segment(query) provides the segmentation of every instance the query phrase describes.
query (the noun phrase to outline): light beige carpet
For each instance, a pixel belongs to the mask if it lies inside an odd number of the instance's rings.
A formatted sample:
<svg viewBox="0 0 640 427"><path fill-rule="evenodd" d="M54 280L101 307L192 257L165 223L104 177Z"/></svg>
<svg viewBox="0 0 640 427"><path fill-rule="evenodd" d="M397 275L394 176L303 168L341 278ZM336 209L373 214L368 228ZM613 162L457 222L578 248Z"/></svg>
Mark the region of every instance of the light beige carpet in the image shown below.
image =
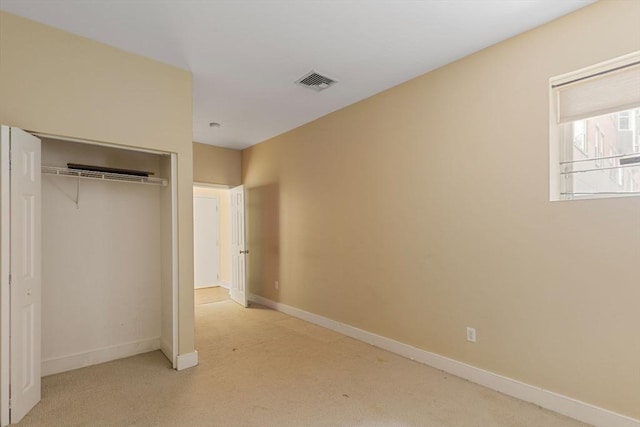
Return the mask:
<svg viewBox="0 0 640 427"><path fill-rule="evenodd" d="M196 305L205 304L216 302L224 301L229 299L229 291L222 287L211 287L207 288L203 288L195 290L195 296L194 300Z"/></svg>
<svg viewBox="0 0 640 427"><path fill-rule="evenodd" d="M230 300L196 305L196 341L201 365L176 373L159 351L43 378L43 399L23 421L20 426L364 426L425 426L442 427L488 426L576 427L584 424L503 395L336 333L259 306L244 309Z"/></svg>

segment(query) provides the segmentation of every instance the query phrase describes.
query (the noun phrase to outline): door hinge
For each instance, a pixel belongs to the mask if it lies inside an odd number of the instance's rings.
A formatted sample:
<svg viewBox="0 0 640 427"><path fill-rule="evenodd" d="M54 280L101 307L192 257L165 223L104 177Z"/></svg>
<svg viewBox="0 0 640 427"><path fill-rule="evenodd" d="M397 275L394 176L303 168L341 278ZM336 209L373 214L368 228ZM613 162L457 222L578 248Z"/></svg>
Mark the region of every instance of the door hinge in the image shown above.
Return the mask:
<svg viewBox="0 0 640 427"><path fill-rule="evenodd" d="M12 409L12 400L10 397L9 402L9 409Z"/></svg>
<svg viewBox="0 0 640 427"><path fill-rule="evenodd" d="M13 275L9 274L9 279L8 277L9 283L10 287L12 284L12 276Z"/></svg>

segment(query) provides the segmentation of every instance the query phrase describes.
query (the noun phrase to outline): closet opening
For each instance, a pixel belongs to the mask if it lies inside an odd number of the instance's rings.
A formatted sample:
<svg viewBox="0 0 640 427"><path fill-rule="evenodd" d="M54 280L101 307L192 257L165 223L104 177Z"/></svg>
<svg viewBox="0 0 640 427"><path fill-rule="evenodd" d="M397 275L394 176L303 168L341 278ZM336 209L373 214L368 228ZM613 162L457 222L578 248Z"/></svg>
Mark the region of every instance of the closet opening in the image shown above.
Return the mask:
<svg viewBox="0 0 640 427"><path fill-rule="evenodd" d="M160 349L173 368L177 368L178 319L177 154L139 149L27 132L17 128L0 126L0 230L0 414L0 425L18 422L41 399L41 377Z"/></svg>
<svg viewBox="0 0 640 427"><path fill-rule="evenodd" d="M177 280L175 155L39 136L42 142L42 376L49 375L141 353L161 349L175 368L177 339Z"/></svg>

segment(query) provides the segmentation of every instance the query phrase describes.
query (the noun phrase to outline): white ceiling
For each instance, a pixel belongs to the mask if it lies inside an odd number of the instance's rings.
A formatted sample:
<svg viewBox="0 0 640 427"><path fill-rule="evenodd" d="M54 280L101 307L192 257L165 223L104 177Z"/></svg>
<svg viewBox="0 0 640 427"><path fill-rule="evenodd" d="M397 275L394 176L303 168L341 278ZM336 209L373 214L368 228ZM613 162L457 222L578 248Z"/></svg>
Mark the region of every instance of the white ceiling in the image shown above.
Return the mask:
<svg viewBox="0 0 640 427"><path fill-rule="evenodd" d="M193 107L193 137L196 142L241 149L284 132L488 46L542 24L593 2L587 0L184 0L0 0L0 9L192 71L194 80ZM319 93L296 85L295 81L313 69L339 81L337 85ZM221 128L209 128L211 121L221 123Z"/></svg>

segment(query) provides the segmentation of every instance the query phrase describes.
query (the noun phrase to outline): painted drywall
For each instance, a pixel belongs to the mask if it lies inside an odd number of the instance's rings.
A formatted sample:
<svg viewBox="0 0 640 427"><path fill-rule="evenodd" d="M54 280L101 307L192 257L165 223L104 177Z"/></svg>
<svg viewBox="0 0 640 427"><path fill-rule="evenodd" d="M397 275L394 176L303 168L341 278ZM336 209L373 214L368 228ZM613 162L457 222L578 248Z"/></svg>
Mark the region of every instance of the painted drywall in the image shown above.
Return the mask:
<svg viewBox="0 0 640 427"><path fill-rule="evenodd" d="M174 225L178 221L174 217L173 212L177 207L173 206L174 186L173 178L176 172L172 170L172 156L160 156L159 169L159 176L170 180L168 185L160 188L160 235L161 265L161 326L160 347L166 357L176 365L178 349L174 347L174 332L173 328L174 318L173 308L175 303L173 281L178 272L173 270L178 267L174 265L173 253L175 249L172 244Z"/></svg>
<svg viewBox="0 0 640 427"><path fill-rule="evenodd" d="M192 147L192 80L189 72L113 48L106 45L0 11L0 123L43 133L176 153L177 157L178 207L178 250L179 266L178 321L179 353L191 353L194 348L193 300L192 183L193 170Z"/></svg>
<svg viewBox="0 0 640 427"><path fill-rule="evenodd" d="M218 228L220 261L219 261L221 285L229 287L231 282L231 226L230 201L229 190L203 186L194 186L193 193L194 196L212 196L217 197L219 213L218 218Z"/></svg>
<svg viewBox="0 0 640 427"><path fill-rule="evenodd" d="M635 418L640 418L640 355L637 264L640 245L640 197L568 202L548 202L549 78L640 49L640 2L608 1L597 3L243 151L243 179L247 193L248 260L250 292L503 375ZM477 343L466 342L465 326L477 328Z"/></svg>
<svg viewBox="0 0 640 427"><path fill-rule="evenodd" d="M52 175L42 175L42 362L91 352L109 347L149 340L159 341L161 300L160 187L128 183L78 179ZM42 163L51 166L65 167L68 162L143 170L158 173L160 156L89 145L43 139L42 144Z"/></svg>
<svg viewBox="0 0 640 427"><path fill-rule="evenodd" d="M193 182L226 185L230 187L237 186L242 183L241 174L241 151L219 147L193 142L193 156L194 160L193 171Z"/></svg>

